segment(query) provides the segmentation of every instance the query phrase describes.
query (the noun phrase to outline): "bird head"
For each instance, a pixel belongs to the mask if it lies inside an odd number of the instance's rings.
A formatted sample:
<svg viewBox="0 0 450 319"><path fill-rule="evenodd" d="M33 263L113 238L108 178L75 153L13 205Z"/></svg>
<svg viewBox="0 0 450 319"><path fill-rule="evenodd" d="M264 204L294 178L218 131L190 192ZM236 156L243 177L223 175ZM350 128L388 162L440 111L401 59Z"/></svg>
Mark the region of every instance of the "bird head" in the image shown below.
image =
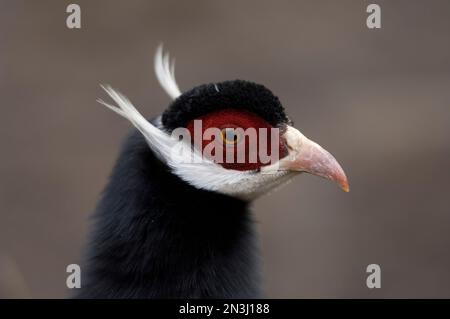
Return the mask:
<svg viewBox="0 0 450 319"><path fill-rule="evenodd" d="M334 157L318 144L309 139L294 127L279 100L272 92L262 85L246 81L239 80L201 85L183 93L179 89L174 77L174 64L159 46L155 56L155 71L160 84L173 100L164 113L150 122L145 119L125 96L108 86L103 87L117 105L112 105L102 100L98 101L130 121L144 136L150 148L169 168L171 172L194 187L224 194L246 200L252 200L284 183L294 176L303 172L319 176L337 183L344 191L349 192L349 186L345 173Z"/></svg>

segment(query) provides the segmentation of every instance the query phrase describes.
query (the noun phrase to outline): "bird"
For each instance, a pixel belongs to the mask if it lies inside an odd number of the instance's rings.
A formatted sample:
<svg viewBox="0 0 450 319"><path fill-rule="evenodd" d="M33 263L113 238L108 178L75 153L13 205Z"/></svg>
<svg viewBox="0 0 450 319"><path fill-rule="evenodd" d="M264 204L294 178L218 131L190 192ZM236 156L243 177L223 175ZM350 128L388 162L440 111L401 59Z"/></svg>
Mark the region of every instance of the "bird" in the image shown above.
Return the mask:
<svg viewBox="0 0 450 319"><path fill-rule="evenodd" d="M341 166L331 154L294 127L278 97L263 85L243 80L233 80L200 85L182 93L175 79L174 62L160 44L156 51L154 65L157 79L172 100L163 113L147 121L126 96L109 86L102 86L114 104L98 99L100 103L131 122L133 127L124 142L107 184L95 209L83 262L81 285L74 298L105 298L109 299L156 298L182 299L187 298L258 298L263 297L260 248L255 231L254 216L250 208L252 201L285 184L294 177L303 173L310 173L337 183L344 191L349 192L348 180ZM182 141L172 133L180 129L191 133L196 120L203 124L202 132L209 128L218 128L224 149L218 148L213 154L235 152L237 142L246 145L248 139L229 129L265 129L275 132L268 140L276 140L275 148L263 143L261 144L279 155L269 161L249 160L250 154L247 150L243 161L222 162L203 156L202 151L209 145L203 140L199 143ZM174 146L183 142L189 155L180 155L185 162L173 154Z"/></svg>

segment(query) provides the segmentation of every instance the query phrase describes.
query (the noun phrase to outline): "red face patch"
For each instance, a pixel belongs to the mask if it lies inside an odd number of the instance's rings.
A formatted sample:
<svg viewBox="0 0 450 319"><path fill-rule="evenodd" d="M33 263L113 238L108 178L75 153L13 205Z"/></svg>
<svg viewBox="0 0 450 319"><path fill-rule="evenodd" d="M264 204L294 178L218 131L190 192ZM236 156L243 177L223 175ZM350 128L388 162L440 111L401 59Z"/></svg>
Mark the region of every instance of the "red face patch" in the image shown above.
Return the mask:
<svg viewBox="0 0 450 319"><path fill-rule="evenodd" d="M211 152L212 159L217 163L228 169L239 170L241 171L258 169L263 166L271 164L287 155L287 151L279 129L274 127L256 114L244 110L228 109L218 111L207 114L189 122L187 126L196 147L202 150L203 154L208 154L212 144L216 145ZM194 131L198 129L198 120L201 120L201 133ZM277 151L272 152L272 147L276 147ZM214 135L208 134L213 131L216 132ZM217 160L220 156L223 160ZM201 140L196 138L201 136Z"/></svg>

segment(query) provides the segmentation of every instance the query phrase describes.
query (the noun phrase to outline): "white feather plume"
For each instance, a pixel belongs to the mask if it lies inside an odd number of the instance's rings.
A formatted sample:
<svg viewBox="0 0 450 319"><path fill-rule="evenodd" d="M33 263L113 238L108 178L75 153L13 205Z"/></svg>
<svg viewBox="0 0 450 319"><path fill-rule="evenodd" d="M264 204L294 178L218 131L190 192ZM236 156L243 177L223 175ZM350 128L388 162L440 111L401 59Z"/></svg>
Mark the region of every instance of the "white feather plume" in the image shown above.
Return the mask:
<svg viewBox="0 0 450 319"><path fill-rule="evenodd" d="M182 94L176 82L175 77L175 60L170 61L169 53L163 53L163 46L164 45L160 44L157 49L154 59L154 67L157 78L160 84L169 96L173 99L175 99Z"/></svg>
<svg viewBox="0 0 450 319"><path fill-rule="evenodd" d="M176 142L173 138L153 125L144 118L124 95L107 85L106 86L100 85L115 102L116 102L117 106L112 105L106 102L101 99L97 99L97 101L128 120L141 132L151 147L159 157L165 161L170 157L171 150Z"/></svg>

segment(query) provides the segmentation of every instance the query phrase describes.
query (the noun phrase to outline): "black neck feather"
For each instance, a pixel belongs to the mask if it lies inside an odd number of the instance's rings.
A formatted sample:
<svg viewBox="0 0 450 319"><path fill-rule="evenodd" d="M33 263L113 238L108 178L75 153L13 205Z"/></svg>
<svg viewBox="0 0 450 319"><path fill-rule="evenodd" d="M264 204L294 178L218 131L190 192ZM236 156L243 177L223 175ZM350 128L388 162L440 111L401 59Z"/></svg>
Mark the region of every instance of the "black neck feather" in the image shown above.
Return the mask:
<svg viewBox="0 0 450 319"><path fill-rule="evenodd" d="M90 242L86 265L82 269L82 287L77 297L88 298L245 298L258 296L257 246L254 240L253 229L246 202L220 194L196 189L172 174L167 167L156 158L141 135L134 131L127 140L94 216L95 222Z"/></svg>

